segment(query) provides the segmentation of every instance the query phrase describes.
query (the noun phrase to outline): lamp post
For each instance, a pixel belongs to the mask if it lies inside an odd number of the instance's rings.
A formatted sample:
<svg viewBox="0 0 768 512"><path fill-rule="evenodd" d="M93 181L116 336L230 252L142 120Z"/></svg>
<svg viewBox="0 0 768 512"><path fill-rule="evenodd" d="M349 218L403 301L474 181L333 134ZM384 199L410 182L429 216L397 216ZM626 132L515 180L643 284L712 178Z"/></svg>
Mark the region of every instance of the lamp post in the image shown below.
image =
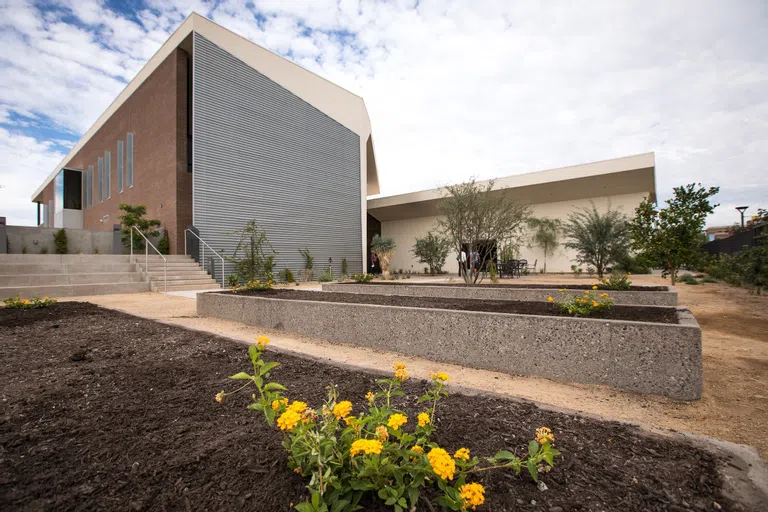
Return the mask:
<svg viewBox="0 0 768 512"><path fill-rule="evenodd" d="M748 208L748 206L737 206L739 207L734 208L739 211L741 215L741 227L743 228L745 224L744 223L744 213Z"/></svg>

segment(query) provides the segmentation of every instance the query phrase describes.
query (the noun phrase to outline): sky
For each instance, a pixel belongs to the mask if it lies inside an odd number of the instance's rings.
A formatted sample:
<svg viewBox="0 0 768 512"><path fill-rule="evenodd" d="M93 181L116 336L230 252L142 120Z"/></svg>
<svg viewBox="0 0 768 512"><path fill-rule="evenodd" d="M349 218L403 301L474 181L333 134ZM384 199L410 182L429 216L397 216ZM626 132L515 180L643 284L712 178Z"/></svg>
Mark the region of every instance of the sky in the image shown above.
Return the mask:
<svg viewBox="0 0 768 512"><path fill-rule="evenodd" d="M708 225L733 224L740 218L734 206L749 205L748 215L768 206L768 19L766 0L586 1L403 0L390 2L367 0L251 0L246 2L195 0L0 0L0 191L0 213L13 225L35 225L37 212L30 196L83 134L192 10L283 56L364 98L372 123L382 195L410 192L475 178L493 178L655 151L657 191L660 201L669 198L674 186L696 182L721 188L715 199L719 204Z"/></svg>

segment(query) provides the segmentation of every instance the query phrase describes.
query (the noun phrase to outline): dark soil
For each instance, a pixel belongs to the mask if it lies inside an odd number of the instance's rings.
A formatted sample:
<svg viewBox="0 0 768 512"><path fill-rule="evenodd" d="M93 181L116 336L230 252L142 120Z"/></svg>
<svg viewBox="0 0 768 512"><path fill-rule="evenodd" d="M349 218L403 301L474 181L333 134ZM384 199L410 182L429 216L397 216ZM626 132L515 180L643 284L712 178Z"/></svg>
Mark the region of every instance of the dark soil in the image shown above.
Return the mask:
<svg viewBox="0 0 768 512"><path fill-rule="evenodd" d="M593 285L589 284L532 284L534 283L506 284L482 283L474 285L463 283L427 282L413 282L409 283L401 282L373 281L364 284L373 285L387 285L410 286L438 286L461 287L471 287L506 288L537 289L563 289L582 290L591 289ZM666 286L639 286L632 285L628 291L668 291ZM356 285L360 283L352 282L339 283L340 284ZM605 291L612 291L602 288L598 289Z"/></svg>
<svg viewBox="0 0 768 512"><path fill-rule="evenodd" d="M237 292L238 295L247 295L270 298L361 304L365 304L472 311L551 316L571 316L557 311L552 304L540 301L508 301L477 299L463 299L399 296L372 294L364 294L283 289L273 289L260 291ZM590 315L589 318L637 321L674 324L678 323L676 308L671 307L615 305L611 309ZM230 294L231 292L208 292Z"/></svg>
<svg viewBox="0 0 768 512"><path fill-rule="evenodd" d="M0 510L215 510L288 511L290 503L307 498L306 482L288 468L279 433L267 426L259 414L244 410L249 398L242 393L217 404L213 397L218 390L235 388L226 376L249 369L245 346L231 340L150 321L83 303L62 303L45 310L0 310L0 346L3 355L2 406L0 420ZM497 398L453 394L439 407L436 440L450 451L467 445L475 455L488 456L503 448L521 453L537 426L551 426L562 454L554 469L542 478L549 490L539 491L530 478L502 473L483 473L479 480L487 489L486 511L649 511L716 510L715 501L728 510L738 510L721 495L722 482L717 470L721 460L682 441L651 435L624 424L601 422L542 410L531 404ZM376 376L270 352L268 358L283 363L272 376L289 387L290 396L317 407L325 396L325 385L337 384L341 395L359 407ZM407 381L399 405L413 418L417 399L425 387L422 382ZM390 510L369 503L364 510L379 512Z"/></svg>

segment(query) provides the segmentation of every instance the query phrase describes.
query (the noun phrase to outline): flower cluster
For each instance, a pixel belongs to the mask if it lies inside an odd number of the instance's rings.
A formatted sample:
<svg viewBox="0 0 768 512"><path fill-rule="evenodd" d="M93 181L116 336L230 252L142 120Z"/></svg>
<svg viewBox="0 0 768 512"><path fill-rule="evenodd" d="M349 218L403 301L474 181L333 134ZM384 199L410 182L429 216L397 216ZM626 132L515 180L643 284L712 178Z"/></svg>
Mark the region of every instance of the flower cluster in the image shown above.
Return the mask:
<svg viewBox="0 0 768 512"><path fill-rule="evenodd" d="M537 430L535 439L529 443L526 457L522 459L505 450L483 459L471 455L469 448L459 446L453 455L430 438L436 427L435 416L439 400L448 395L444 385L450 378L443 372L432 373L430 385L417 402L427 405L417 415L417 427L409 429L406 413L394 408L392 399L406 396L400 388L407 377L406 364L399 362L394 364L392 377L376 379L379 390L366 393L367 407L353 417L353 402L339 399L336 386L329 386L327 398L317 409L300 400L291 401L281 393L288 391L281 384L269 380L270 372L280 364L262 360L269 338L261 337L248 349L254 373L241 372L230 377L247 383L233 393L253 384L257 392L248 408L263 413L269 425L276 425L282 435L290 470L309 479L310 501L294 505L298 511L348 510L347 506L358 502L364 494L394 506L396 510L414 510L418 507L422 489L433 486L438 492L433 502L444 509L459 512L474 510L485 503L485 490L482 485L468 481L474 472L509 469L519 475L525 467L535 481L539 471L549 471L558 452L553 448L554 436L546 426ZM215 396L217 401L222 402L227 393L222 391Z"/></svg>
<svg viewBox="0 0 768 512"><path fill-rule="evenodd" d="M35 297L31 299L23 299L19 296L10 298L3 300L3 303L7 309L32 309L49 307L58 301L47 296L43 298Z"/></svg>
<svg viewBox="0 0 768 512"><path fill-rule="evenodd" d="M374 274L366 273L362 273L364 274L354 274L352 277L354 281L360 284L363 284L371 282L374 278Z"/></svg>
<svg viewBox="0 0 768 512"><path fill-rule="evenodd" d="M578 316L585 317L597 312L608 310L613 306L614 300L609 297L607 293L597 293L596 286L591 290L584 290L583 296L571 295L563 289L559 291L561 296L559 300L551 296L547 297L547 301L553 304L556 310L562 313L566 313L572 316Z"/></svg>
<svg viewBox="0 0 768 512"><path fill-rule="evenodd" d="M436 475L445 480L453 480L456 468L456 464L454 460L444 449L437 447L430 450L427 456L432 469Z"/></svg>
<svg viewBox="0 0 768 512"><path fill-rule="evenodd" d="M598 288L606 290L622 290L626 291L631 289L631 282L629 279L631 273L612 272L608 277L599 278L599 284L592 289L598 289Z"/></svg>
<svg viewBox="0 0 768 512"><path fill-rule="evenodd" d="M272 279L263 282L259 280L252 281L248 281L243 285L241 289L245 291L265 291L271 289L274 283Z"/></svg>

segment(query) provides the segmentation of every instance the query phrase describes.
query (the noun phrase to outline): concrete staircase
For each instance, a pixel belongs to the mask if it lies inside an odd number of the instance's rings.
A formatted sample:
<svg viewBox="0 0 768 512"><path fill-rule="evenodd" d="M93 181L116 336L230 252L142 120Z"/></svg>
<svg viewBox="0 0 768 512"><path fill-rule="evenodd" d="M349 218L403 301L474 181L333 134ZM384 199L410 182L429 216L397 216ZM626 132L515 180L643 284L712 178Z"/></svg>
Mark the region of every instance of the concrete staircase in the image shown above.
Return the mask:
<svg viewBox="0 0 768 512"><path fill-rule="evenodd" d="M150 291L150 283L146 281L136 264L130 262L129 256L113 255L58 255L0 254L0 300L19 295L23 298L42 297L65 297L138 292Z"/></svg>
<svg viewBox="0 0 768 512"><path fill-rule="evenodd" d="M219 284L197 263L190 256L176 255L167 256L167 291L200 290L209 290L221 288ZM144 254L135 256L136 263L140 270L148 276L152 291L165 291L164 282L164 261L159 255L149 255L146 259L146 265Z"/></svg>

